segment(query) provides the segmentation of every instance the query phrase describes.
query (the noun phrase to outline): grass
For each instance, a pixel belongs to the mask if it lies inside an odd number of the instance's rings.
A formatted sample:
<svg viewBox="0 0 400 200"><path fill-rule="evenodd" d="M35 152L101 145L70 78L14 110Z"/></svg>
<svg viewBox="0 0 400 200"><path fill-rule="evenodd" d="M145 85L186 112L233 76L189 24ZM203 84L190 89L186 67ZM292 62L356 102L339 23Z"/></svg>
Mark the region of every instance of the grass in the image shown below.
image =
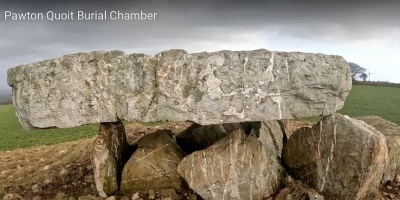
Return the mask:
<svg viewBox="0 0 400 200"><path fill-rule="evenodd" d="M394 87L390 87L386 85L381 86L371 85L353 85L351 91L349 95L346 99L345 104L343 108L337 112L351 117L368 116L373 115L378 116L395 123L400 125L400 88ZM318 122L323 117L310 117L306 118L298 119L298 121Z"/></svg>
<svg viewBox="0 0 400 200"><path fill-rule="evenodd" d="M55 144L86 138L94 137L98 131L98 126L97 124L65 129L52 129L28 131L23 129L16 117L12 105L2 105L0 108L0 134L1 138L0 143L0 151L12 150L13 149ZM400 88L379 86L357 85L353 85L352 90L347 98L343 109L342 109L337 112L354 117L370 115L376 115L400 125ZM140 124L151 127L165 124L165 122L149 122ZM304 120L316 122L321 118L319 117L303 119ZM129 122L123 122L126 124Z"/></svg>
<svg viewBox="0 0 400 200"><path fill-rule="evenodd" d="M25 148L44 145L50 145L55 144L82 139L94 137L98 132L98 124L87 125L78 127L62 129L53 129L31 130L30 131L23 129L16 116L14 109L12 105L0 105L0 135L2 139L0 141L0 151L4 151L21 148ZM151 127L162 125L167 122L144 122L140 124ZM124 121L125 126L131 122Z"/></svg>
<svg viewBox="0 0 400 200"><path fill-rule="evenodd" d="M20 148L24 148L36 146L56 144L81 139L93 137L97 134L98 130L98 125L96 124L64 129L56 129L34 130L28 131L23 129L16 116L14 109L12 105L0 105L0 134L1 138L0 143L0 151L4 151L9 150Z"/></svg>
<svg viewBox="0 0 400 200"><path fill-rule="evenodd" d="M353 85L352 89L350 93L345 102L344 108L337 112L352 117L357 117L361 116L374 115L379 116L385 119L400 125L400 88L380 86L357 85Z"/></svg>

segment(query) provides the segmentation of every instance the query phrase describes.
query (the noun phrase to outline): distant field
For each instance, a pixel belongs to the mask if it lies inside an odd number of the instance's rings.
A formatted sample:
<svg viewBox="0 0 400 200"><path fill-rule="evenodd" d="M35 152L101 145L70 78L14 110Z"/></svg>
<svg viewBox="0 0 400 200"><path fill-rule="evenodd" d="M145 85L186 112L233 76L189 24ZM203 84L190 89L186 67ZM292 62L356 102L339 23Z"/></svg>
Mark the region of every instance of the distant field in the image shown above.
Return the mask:
<svg viewBox="0 0 400 200"><path fill-rule="evenodd" d="M96 135L98 130L98 125L90 125L72 128L64 129L58 129L36 130L28 131L23 129L18 120L16 116L12 105L0 105L0 151L9 150L19 148L25 148L34 146L55 144L80 139L92 137Z"/></svg>
<svg viewBox="0 0 400 200"><path fill-rule="evenodd" d="M0 151L43 145L47 145L65 142L85 138L94 137L97 133L98 129L98 125L90 125L66 129L59 129L41 130L27 131L22 128L17 119L12 105L4 105L0 107ZM338 112L352 117L370 115L376 115L391 121L400 125L400 88L376 86L353 85L353 88L346 100L344 108ZM156 125L159 123L144 123L144 125L151 126ZM311 120L317 120L317 118L313 118Z"/></svg>
<svg viewBox="0 0 400 200"><path fill-rule="evenodd" d="M376 115L400 125L400 88L380 86L357 85L353 85L351 92L347 98L343 109L337 112L353 117L371 115Z"/></svg>

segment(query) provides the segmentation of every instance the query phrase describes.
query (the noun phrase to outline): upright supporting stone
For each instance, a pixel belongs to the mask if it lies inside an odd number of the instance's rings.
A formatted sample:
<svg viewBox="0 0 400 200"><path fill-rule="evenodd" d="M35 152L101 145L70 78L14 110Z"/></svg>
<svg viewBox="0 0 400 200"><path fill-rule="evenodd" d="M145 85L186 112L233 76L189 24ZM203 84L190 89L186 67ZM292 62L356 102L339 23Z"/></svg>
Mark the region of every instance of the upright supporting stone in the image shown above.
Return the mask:
<svg viewBox="0 0 400 200"><path fill-rule="evenodd" d="M122 193L127 196L131 196L137 192L145 192L152 190L159 192L166 189L181 190L183 181L176 169L179 163L185 155L185 154L174 141L171 130L161 130L145 136L137 142L138 148L132 155L122 171L121 192Z"/></svg>
<svg viewBox="0 0 400 200"><path fill-rule="evenodd" d="M266 137L277 133L267 133L265 126L267 124L263 123L258 127L263 127L263 130L254 130L265 136L265 140L261 141L256 137L246 135L242 129L235 130L226 137L215 143L206 149L194 152L185 157L179 164L177 169L178 173L182 176L191 188L204 199L233 200L247 199L260 200L270 196L278 189L281 184L283 169L277 159L276 152L268 152L262 141L267 141L266 144L270 144ZM280 147L282 147L282 142L280 142Z"/></svg>
<svg viewBox="0 0 400 200"><path fill-rule="evenodd" d="M386 139L388 150L389 161L384 172L382 179L383 182L390 181L397 175L400 175L400 126L394 123L382 118L378 116L364 116L362 117L357 117L354 119L359 119L372 126L386 137Z"/></svg>
<svg viewBox="0 0 400 200"><path fill-rule="evenodd" d="M96 188L98 192L101 197L105 197L118 191L123 166L126 161L129 154L128 149L129 151L129 144L127 143L124 126L120 120L115 122L100 123L99 134L95 140L94 145L92 161L92 164L94 168L94 179Z"/></svg>
<svg viewBox="0 0 400 200"><path fill-rule="evenodd" d="M290 138L284 145L282 157L288 171L295 177L315 189L330 200L337 200L350 199L354 200L375 199L376 195L379 191L379 184L387 165L388 157L388 150L385 136L381 133L371 126L361 121L337 113L323 119L311 128L304 127L294 132Z"/></svg>

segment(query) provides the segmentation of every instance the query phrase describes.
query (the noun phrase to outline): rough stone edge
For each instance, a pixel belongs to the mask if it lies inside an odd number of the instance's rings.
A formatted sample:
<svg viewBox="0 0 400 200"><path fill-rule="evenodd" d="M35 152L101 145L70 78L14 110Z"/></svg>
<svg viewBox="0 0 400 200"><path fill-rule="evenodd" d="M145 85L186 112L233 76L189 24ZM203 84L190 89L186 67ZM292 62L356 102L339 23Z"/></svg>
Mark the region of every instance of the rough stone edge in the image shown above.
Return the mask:
<svg viewBox="0 0 400 200"><path fill-rule="evenodd" d="M121 50L112 50L108 51L104 50L97 51L83 52L68 54L44 60L31 63L27 64L23 64L7 69L7 82L10 87L14 87L16 71L29 66L26 65L33 65L49 61L55 59L60 59L64 57L72 57L78 55L86 54L105 53L115 53L119 54L118 56L128 57L132 55L142 54L146 57L153 58L156 60L165 53L172 52L176 52L186 54L194 54L205 53L209 54L229 52L242 52L263 51L267 51L272 53L276 52L283 53L297 53L315 55L330 56L336 58L341 59L347 62L343 56L333 54L315 53L304 52L296 51L274 51L263 48L248 50L231 50L209 51L205 51L189 53L183 49L171 49L162 51L153 55L146 54L140 53L127 53ZM23 127L28 130L38 129L61 128L70 128L70 126L66 127L36 127L30 124L29 120L23 117L19 116L18 112L16 112L17 117L21 124L28 125ZM344 105L344 101L347 97L352 87L350 83L348 90L342 90L338 89L338 93L337 97L343 101L341 104L337 104L335 107L336 110L340 110ZM79 125L79 126L93 124L102 122L93 122ZM155 122L158 120L147 120L149 119L141 121L150 122ZM155 96L159 96L157 89L153 93ZM14 91L13 94L13 105L16 107L14 97ZM153 78L157 81L157 73L155 73ZM116 122L120 119L108 121L106 122ZM211 124L207 124L196 122L202 125L213 125ZM329 116L335 113L328 114L323 116ZM156 104L156 113L158 105ZM157 70L157 66L155 66L155 70ZM275 119L269 119L272 120L277 120ZM228 122L231 123L236 123L234 122Z"/></svg>

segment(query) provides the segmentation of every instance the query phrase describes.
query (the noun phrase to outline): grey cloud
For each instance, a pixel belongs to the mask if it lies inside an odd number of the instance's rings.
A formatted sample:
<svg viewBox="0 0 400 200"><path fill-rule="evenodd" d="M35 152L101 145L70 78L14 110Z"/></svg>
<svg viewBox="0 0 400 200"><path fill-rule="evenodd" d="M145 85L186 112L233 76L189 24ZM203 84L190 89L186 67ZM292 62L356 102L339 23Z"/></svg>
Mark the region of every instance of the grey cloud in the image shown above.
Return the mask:
<svg viewBox="0 0 400 200"><path fill-rule="evenodd" d="M293 1L288 0L274 1L231 1L227 0L217 1L174 1L170 0L158 1L153 0L145 1L77 1L22 1L13 1L5 0L0 3L0 17L4 20L4 10L9 10L21 12L72 11L83 10L87 12L106 10L120 10L126 12L136 12L142 10L146 12L158 12L156 21L68 21L60 22L38 21L8 21L0 20L0 33L2 37L0 41L0 88L4 88L6 69L16 65L80 51L124 49L149 51L144 53L155 53L163 48L176 48L192 46L202 42L232 42L234 35L254 31L263 31L267 33L275 33L284 36L332 42L348 42L361 39L365 40L379 36L391 28L400 26L400 1ZM397 33L393 33L393 39Z"/></svg>
<svg viewBox="0 0 400 200"><path fill-rule="evenodd" d="M362 38L370 38L369 32L374 29L382 29L386 27L400 26L398 19L400 18L400 1L383 1L379 2L365 1L284 1L211 1L207 1L148 1L140 3L131 1L127 3L122 1L99 1L95 3L89 0L82 3L75 1L67 1L63 4L54 5L46 1L39 1L45 7L40 7L42 11L53 9L64 11L71 9L90 11L107 9L108 10L137 11L141 9L151 12L158 12L158 19L154 22L109 21L105 22L96 21L84 22L62 22L50 25L52 30L59 31L67 29L70 34L93 33L96 28L102 30L107 28L115 30L114 34L128 34L133 32L140 35L162 36L161 31L168 37L181 35L186 37L185 30L196 27L222 27L235 29L246 28L272 28L279 25L282 31L298 37L318 38L327 34L334 35L330 26L339 24L341 29L348 33L339 36L353 39L352 35ZM80 27L85 26L86 30Z"/></svg>

